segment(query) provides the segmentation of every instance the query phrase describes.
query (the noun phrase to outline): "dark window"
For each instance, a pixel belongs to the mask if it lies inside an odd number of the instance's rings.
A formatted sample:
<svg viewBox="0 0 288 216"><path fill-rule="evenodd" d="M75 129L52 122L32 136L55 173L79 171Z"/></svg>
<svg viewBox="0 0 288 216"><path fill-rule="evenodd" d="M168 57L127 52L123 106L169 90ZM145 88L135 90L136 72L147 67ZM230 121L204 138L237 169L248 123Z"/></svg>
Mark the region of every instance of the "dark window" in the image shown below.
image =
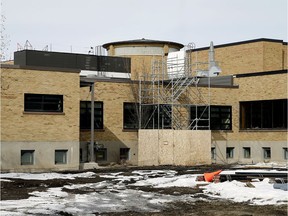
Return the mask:
<svg viewBox="0 0 288 216"><path fill-rule="evenodd" d="M271 157L271 148L269 147L263 147L263 153L264 159L270 159Z"/></svg>
<svg viewBox="0 0 288 216"><path fill-rule="evenodd" d="M171 129L172 110L171 105L167 104L160 104L159 106L157 105L147 105L141 106L141 113L142 111L141 120L141 128L144 129L155 129L159 128L164 129ZM158 113L158 108L159 110L159 116Z"/></svg>
<svg viewBox="0 0 288 216"><path fill-rule="evenodd" d="M251 158L251 148L249 147L243 147L243 150L244 158Z"/></svg>
<svg viewBox="0 0 288 216"><path fill-rule="evenodd" d="M128 148L120 148L120 160L129 160L129 155L130 149Z"/></svg>
<svg viewBox="0 0 288 216"><path fill-rule="evenodd" d="M286 159L287 161L288 157L288 148L283 148L284 154L284 159Z"/></svg>
<svg viewBox="0 0 288 216"><path fill-rule="evenodd" d="M67 154L68 150L55 150L55 164L67 164Z"/></svg>
<svg viewBox="0 0 288 216"><path fill-rule="evenodd" d="M123 128L126 129L138 129L139 125L138 116L139 104L137 103L124 103L123 112Z"/></svg>
<svg viewBox="0 0 288 216"><path fill-rule="evenodd" d="M81 101L80 104L80 129L91 129L91 101ZM103 102L94 102L94 129L103 129Z"/></svg>
<svg viewBox="0 0 288 216"><path fill-rule="evenodd" d="M240 128L243 129L287 129L287 99L279 99L281 100L258 101L240 102Z"/></svg>
<svg viewBox="0 0 288 216"><path fill-rule="evenodd" d="M95 151L96 158L96 162L105 161L107 161L107 148L97 148L96 153Z"/></svg>
<svg viewBox="0 0 288 216"><path fill-rule="evenodd" d="M216 158L216 149L217 148L213 147L211 149L211 159L215 160Z"/></svg>
<svg viewBox="0 0 288 216"><path fill-rule="evenodd" d="M34 163L34 150L21 150L21 165L33 165Z"/></svg>
<svg viewBox="0 0 288 216"><path fill-rule="evenodd" d="M233 158L234 156L234 147L227 147L226 150L226 158Z"/></svg>
<svg viewBox="0 0 288 216"><path fill-rule="evenodd" d="M63 112L63 95L58 95L38 94L31 94L25 93L24 96L24 111L29 112Z"/></svg>
<svg viewBox="0 0 288 216"><path fill-rule="evenodd" d="M210 106L210 129L213 130L232 130L232 111L231 106L219 106L214 105ZM208 130L209 128L209 106L191 106L190 115L190 119L191 129L201 129Z"/></svg>

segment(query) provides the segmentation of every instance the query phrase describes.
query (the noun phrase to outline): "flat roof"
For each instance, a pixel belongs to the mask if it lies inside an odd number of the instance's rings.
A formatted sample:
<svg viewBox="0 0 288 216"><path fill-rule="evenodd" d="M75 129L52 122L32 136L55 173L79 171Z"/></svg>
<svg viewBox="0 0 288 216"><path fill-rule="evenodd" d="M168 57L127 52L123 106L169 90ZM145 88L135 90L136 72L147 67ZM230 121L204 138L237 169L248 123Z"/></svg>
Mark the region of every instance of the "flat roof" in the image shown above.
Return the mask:
<svg viewBox="0 0 288 216"><path fill-rule="evenodd" d="M76 73L80 74L81 70L80 69L68 68L53 67L35 66L16 65L9 64L1 64L1 68L10 69L18 69L35 70L42 71L57 72L61 72Z"/></svg>
<svg viewBox="0 0 288 216"><path fill-rule="evenodd" d="M277 39L261 38L257 38L259 39L255 39L243 41L228 43L226 44L214 45L214 48L219 48L231 46L240 45L251 43L260 42L267 42L282 43L283 45L287 45L287 42L282 41L284 40ZM191 50L194 51L208 50L211 47L201 47L203 48L198 48Z"/></svg>
<svg viewBox="0 0 288 216"><path fill-rule="evenodd" d="M111 42L101 45L106 49L108 49L110 45L125 45L134 44L165 44L177 46L177 47L182 48L184 47L184 45L180 43L169 41L158 40L154 40L142 38L143 39L138 39L122 41Z"/></svg>

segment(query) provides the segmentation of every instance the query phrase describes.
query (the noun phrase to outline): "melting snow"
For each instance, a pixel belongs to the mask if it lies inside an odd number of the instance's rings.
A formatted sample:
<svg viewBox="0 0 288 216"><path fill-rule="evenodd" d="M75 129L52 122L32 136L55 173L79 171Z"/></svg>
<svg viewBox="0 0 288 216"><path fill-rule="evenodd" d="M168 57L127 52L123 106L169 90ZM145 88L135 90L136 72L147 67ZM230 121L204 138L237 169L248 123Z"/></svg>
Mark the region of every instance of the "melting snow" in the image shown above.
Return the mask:
<svg viewBox="0 0 288 216"><path fill-rule="evenodd" d="M47 191L33 191L28 199L18 200L4 200L0 202L1 215L37 215L42 214L52 215L60 211L66 212L73 215L92 215L96 213L133 211L144 212L156 212L161 210L168 202L183 201L195 201L194 195L167 195L154 192L143 192L140 187L162 188L173 187L194 187L200 184L209 184L205 186L201 186L207 196L222 199L228 199L237 202L246 202L257 205L276 205L288 203L288 192L273 188L273 184L269 183L269 178L262 181L256 181L252 182L255 188L247 187L245 183L237 181L218 183L197 182L196 178L199 174L189 174L177 175L177 172L172 170L137 170L128 175L121 172L107 173L99 176L107 179L97 183L77 184L66 185L62 187L52 188L48 188ZM2 181L9 181L9 179L26 179L37 180L60 179L73 179L77 177L84 177L91 178L97 175L92 172L86 172L77 174L43 173L36 174L22 173L8 173L0 175ZM223 173L230 174L237 172L272 172L271 170L256 170L243 170L223 171ZM80 195L68 191L76 189L83 191ZM274 170L273 172L284 172Z"/></svg>

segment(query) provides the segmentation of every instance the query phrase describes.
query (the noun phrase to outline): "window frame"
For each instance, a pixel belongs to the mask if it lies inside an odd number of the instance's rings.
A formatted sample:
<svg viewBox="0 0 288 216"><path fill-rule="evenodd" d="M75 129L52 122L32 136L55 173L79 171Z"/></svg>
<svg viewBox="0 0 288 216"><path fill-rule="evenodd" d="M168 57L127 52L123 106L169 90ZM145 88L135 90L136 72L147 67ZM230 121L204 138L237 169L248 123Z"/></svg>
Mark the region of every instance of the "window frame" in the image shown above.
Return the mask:
<svg viewBox="0 0 288 216"><path fill-rule="evenodd" d="M230 159L234 158L234 149L236 148L232 147L226 147L226 159Z"/></svg>
<svg viewBox="0 0 288 216"><path fill-rule="evenodd" d="M137 113L139 112L139 103L127 102L123 102L123 129L126 130L126 129L130 130L138 130L139 128L139 117ZM127 106L131 106L134 107L135 114L133 111L133 107L132 109L128 109ZM132 116L132 120L127 115L129 111ZM131 121L133 120L134 118L135 122L134 124L129 122L127 124L127 121Z"/></svg>
<svg viewBox="0 0 288 216"><path fill-rule="evenodd" d="M98 162L106 162L107 160L107 148L96 148L95 151L95 161ZM96 153L102 153L100 152L104 153L104 155L103 159L99 159L97 156L98 154Z"/></svg>
<svg viewBox="0 0 288 216"><path fill-rule="evenodd" d="M172 121L171 117L168 116L167 112L171 111L172 109L172 105L170 104L151 104L147 105L141 106L141 129L158 129L156 128L163 129L172 129ZM158 121L158 106L160 110L159 112L159 116L160 124Z"/></svg>
<svg viewBox="0 0 288 216"><path fill-rule="evenodd" d="M24 93L24 112L43 113L63 113L64 111L64 97L63 95L53 94L42 94L28 93ZM51 109L51 107L56 107L57 104L57 109Z"/></svg>
<svg viewBox="0 0 288 216"><path fill-rule="evenodd" d="M192 127L192 121L196 119L196 117L198 118L198 122L197 127L198 130L209 130L209 119L210 121L210 130L223 130L228 131L232 130L232 106L228 105L212 105L208 106L191 106L190 109L190 123ZM229 123L223 122L223 120L229 120ZM224 117L225 115L227 116L228 115L230 117ZM197 117L196 114L196 108L197 110ZM226 112L225 109L229 109ZM208 113L210 113L210 116L208 116ZM193 129L193 127L190 128Z"/></svg>
<svg viewBox="0 0 288 216"><path fill-rule="evenodd" d="M288 99L274 99L270 100L246 101L240 101L239 104L240 111L239 120L239 129L242 130L287 130L287 107Z"/></svg>
<svg viewBox="0 0 288 216"><path fill-rule="evenodd" d="M284 157L285 160L288 160L288 148L287 147L283 147Z"/></svg>
<svg viewBox="0 0 288 216"><path fill-rule="evenodd" d="M250 159L251 157L251 147L243 147L243 157L246 159ZM247 155L248 152L248 157Z"/></svg>
<svg viewBox="0 0 288 216"><path fill-rule="evenodd" d="M212 160L216 160L216 147L211 147L211 158Z"/></svg>
<svg viewBox="0 0 288 216"><path fill-rule="evenodd" d="M80 101L80 116L79 120L80 122L79 124L80 130L91 130L91 101ZM94 101L94 130L103 130L104 128L104 106L103 101ZM84 110L84 113L81 112ZM100 108L99 106L100 104Z"/></svg>
<svg viewBox="0 0 288 216"><path fill-rule="evenodd" d="M59 165L68 164L68 149L56 149L54 153L54 163L55 165ZM55 160L59 157L56 156L57 153L63 153L62 158L63 159L65 159L60 161L61 162Z"/></svg>
<svg viewBox="0 0 288 216"><path fill-rule="evenodd" d="M120 152L119 150L120 154L120 160L129 160L130 158L130 148L120 148ZM127 158L121 157L124 155L126 156L127 154ZM122 149L122 153L121 155L121 151ZM124 153L123 152L124 150Z"/></svg>
<svg viewBox="0 0 288 216"><path fill-rule="evenodd" d="M35 150L21 150L20 153L20 162L21 166L24 165L24 166L29 165L34 165L35 161L34 154L35 154ZM30 162L23 162L23 156L26 152L26 154L29 153L30 153L31 156L29 156L30 158L29 157Z"/></svg>
<svg viewBox="0 0 288 216"><path fill-rule="evenodd" d="M266 159L271 159L271 147L262 147L263 151L263 158Z"/></svg>

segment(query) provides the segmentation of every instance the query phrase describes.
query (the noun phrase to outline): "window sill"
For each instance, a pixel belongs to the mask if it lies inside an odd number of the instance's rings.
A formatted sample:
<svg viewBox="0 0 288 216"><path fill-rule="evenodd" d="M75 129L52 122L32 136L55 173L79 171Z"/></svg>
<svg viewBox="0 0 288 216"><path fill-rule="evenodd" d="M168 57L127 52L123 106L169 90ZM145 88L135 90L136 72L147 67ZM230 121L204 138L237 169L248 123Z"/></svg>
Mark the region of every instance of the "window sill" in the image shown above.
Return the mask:
<svg viewBox="0 0 288 216"><path fill-rule="evenodd" d="M65 113L63 112L30 112L24 111L23 114L27 115L25 114L32 115L65 115Z"/></svg>
<svg viewBox="0 0 288 216"><path fill-rule="evenodd" d="M92 130L90 129L80 129L81 132L89 132ZM105 130L103 129L94 129L94 131L99 132L105 132Z"/></svg>
<svg viewBox="0 0 288 216"><path fill-rule="evenodd" d="M288 130L286 129L243 129L239 130L239 132L285 132Z"/></svg>
<svg viewBox="0 0 288 216"><path fill-rule="evenodd" d="M138 129L123 129L122 132L138 132Z"/></svg>

